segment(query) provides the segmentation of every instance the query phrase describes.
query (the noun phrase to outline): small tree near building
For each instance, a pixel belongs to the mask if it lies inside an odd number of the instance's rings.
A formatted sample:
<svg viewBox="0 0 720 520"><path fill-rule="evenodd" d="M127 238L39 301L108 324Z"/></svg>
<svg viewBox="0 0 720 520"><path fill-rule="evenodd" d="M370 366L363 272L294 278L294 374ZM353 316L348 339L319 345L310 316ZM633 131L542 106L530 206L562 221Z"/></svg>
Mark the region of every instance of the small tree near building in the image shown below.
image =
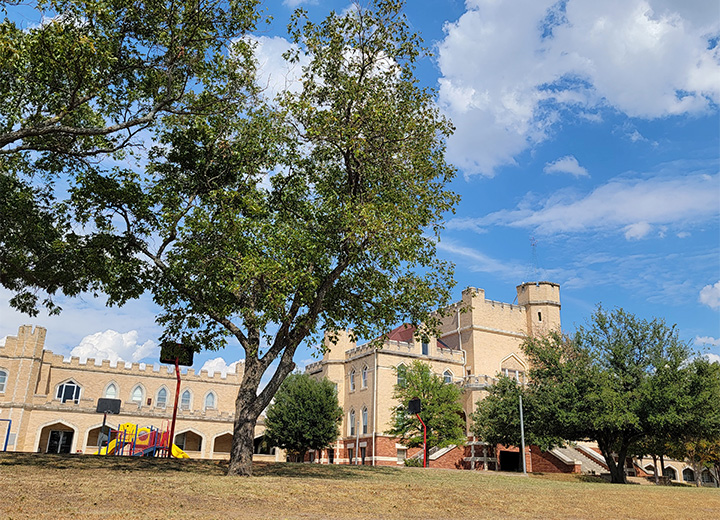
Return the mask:
<svg viewBox="0 0 720 520"><path fill-rule="evenodd" d="M462 406L460 402L461 390L454 384L445 382L443 378L433 373L429 365L416 360L409 368L401 365L398 369L399 383L395 385L394 398L400 401L392 410L391 428L384 433L400 438L407 447L418 447L423 445L423 428L416 416L407 414L409 400L420 397L422 405L420 416L427 427L427 448L435 447L442 448L452 445L464 445L466 437ZM429 463L428 453L424 454Z"/></svg>
<svg viewBox="0 0 720 520"><path fill-rule="evenodd" d="M328 379L319 380L311 379L308 375L295 373L287 377L276 394L273 403L266 411L266 436L270 444L285 449L297 457L298 462L303 462L306 451L324 449L339 437L339 426L343 413L339 406L335 387Z"/></svg>

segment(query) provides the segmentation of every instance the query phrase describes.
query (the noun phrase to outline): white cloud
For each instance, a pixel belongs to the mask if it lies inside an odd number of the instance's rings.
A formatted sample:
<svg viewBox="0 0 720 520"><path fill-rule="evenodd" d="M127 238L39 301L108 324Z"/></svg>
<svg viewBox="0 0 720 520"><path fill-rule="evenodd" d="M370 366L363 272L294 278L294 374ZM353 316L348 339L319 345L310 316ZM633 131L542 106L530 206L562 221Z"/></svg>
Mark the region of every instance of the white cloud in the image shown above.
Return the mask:
<svg viewBox="0 0 720 520"><path fill-rule="evenodd" d="M577 177L589 176L587 169L581 166L573 155L569 155L560 158L553 162L546 164L543 171L548 174L559 173L567 173Z"/></svg>
<svg viewBox="0 0 720 520"><path fill-rule="evenodd" d="M633 224L626 226L624 235L627 240L637 240L645 237L652 229L651 225L646 222L638 222Z"/></svg>
<svg viewBox="0 0 720 520"><path fill-rule="evenodd" d="M716 79L720 73L720 48L707 43L720 32L716 3L712 0L689 7L667 0L567 0L515 0L509 3L490 0L466 0L467 11L455 22L446 24L444 40L438 44L438 63L442 76L439 82L439 102L458 129L448 144L448 157L468 174L477 173L491 175L498 166L514 163L514 155L548 137L563 111L571 109L583 115L607 106L630 116L650 119L675 114L697 113L714 109L720 101L720 88Z"/></svg>
<svg viewBox="0 0 720 520"><path fill-rule="evenodd" d="M720 308L720 281L712 285L707 285L701 289L699 295L699 299L700 303L708 306L713 309Z"/></svg>
<svg viewBox="0 0 720 520"><path fill-rule="evenodd" d="M707 353L705 355L711 363L720 363L720 355L712 353Z"/></svg>
<svg viewBox="0 0 720 520"><path fill-rule="evenodd" d="M246 36L255 47L255 58L258 68L257 72L258 84L265 89L265 96L269 99L273 99L283 91L298 92L302 89L301 79L303 66L309 61L301 52L298 63L291 64L282 57L285 52L296 49L292 43L281 37L253 36Z"/></svg>
<svg viewBox="0 0 720 520"><path fill-rule="evenodd" d="M228 364L222 357L218 357L206 361L201 368L201 370L207 370L209 375L212 375L216 372L220 372L224 378L228 373L236 373L236 369L239 363L242 363L242 361L236 361L232 363Z"/></svg>
<svg viewBox="0 0 720 520"><path fill-rule="evenodd" d="M689 232L687 232L683 231L676 234L677 237L682 239L687 238L691 235Z"/></svg>
<svg viewBox="0 0 720 520"><path fill-rule="evenodd" d="M695 338L694 344L714 346L720 346L720 338L716 338L707 336L699 336Z"/></svg>
<svg viewBox="0 0 720 520"><path fill-rule="evenodd" d="M583 196L562 191L542 203L539 209L534 201L523 201L515 210L502 210L474 220L475 224L481 228L490 225L502 225L521 228L531 228L542 234L550 234L564 232L611 231L622 230L628 240L645 237L653 227L672 226L692 225L715 218L720 208L720 199L717 188L720 176L690 175L676 178L659 177L644 179L634 179L616 178ZM463 225L467 228L471 223L466 219Z"/></svg>
<svg viewBox="0 0 720 520"><path fill-rule="evenodd" d="M135 329L123 334L113 330L107 330L86 336L82 339L79 345L72 349L71 356L79 357L83 363L88 358L99 360L109 359L114 364L121 361L128 362L137 362L146 358L157 358L159 354L159 346L151 339L139 345L138 341L138 333Z"/></svg>
<svg viewBox="0 0 720 520"><path fill-rule="evenodd" d="M4 346L6 342L7 336L2 336L4 337L0 338L0 346Z"/></svg>

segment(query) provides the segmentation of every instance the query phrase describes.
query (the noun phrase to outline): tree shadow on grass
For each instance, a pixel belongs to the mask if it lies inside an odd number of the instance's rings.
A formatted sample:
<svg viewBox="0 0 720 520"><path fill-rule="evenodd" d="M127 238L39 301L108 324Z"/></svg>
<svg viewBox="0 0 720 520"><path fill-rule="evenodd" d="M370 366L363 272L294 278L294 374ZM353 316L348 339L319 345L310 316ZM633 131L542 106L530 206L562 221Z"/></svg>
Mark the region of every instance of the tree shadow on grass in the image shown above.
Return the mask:
<svg viewBox="0 0 720 520"><path fill-rule="evenodd" d="M147 457L109 456L101 456L86 454L71 454L63 455L28 453L0 453L0 466L19 466L73 471L74 472L99 470L153 472L182 472L203 475L212 475L223 476L227 474L229 460L210 460L170 459ZM396 475L400 468L363 466L260 462L255 462L253 466L253 477L309 478L335 480L361 480L370 479L382 475Z"/></svg>

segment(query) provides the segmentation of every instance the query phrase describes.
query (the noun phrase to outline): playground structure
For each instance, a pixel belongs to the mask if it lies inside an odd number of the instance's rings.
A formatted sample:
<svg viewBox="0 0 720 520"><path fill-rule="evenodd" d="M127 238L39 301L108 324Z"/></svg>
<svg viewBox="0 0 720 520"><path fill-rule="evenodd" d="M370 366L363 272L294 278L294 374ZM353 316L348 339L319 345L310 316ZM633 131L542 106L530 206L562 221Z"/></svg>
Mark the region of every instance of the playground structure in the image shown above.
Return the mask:
<svg viewBox="0 0 720 520"><path fill-rule="evenodd" d="M166 427L159 429L152 427L141 427L132 423L125 423L119 425L117 430L110 429L107 445L100 448L96 454L101 455L132 456L141 456L160 457L167 456L168 446L171 444L170 455L176 458L190 458L187 454L177 446L169 442L170 432Z"/></svg>

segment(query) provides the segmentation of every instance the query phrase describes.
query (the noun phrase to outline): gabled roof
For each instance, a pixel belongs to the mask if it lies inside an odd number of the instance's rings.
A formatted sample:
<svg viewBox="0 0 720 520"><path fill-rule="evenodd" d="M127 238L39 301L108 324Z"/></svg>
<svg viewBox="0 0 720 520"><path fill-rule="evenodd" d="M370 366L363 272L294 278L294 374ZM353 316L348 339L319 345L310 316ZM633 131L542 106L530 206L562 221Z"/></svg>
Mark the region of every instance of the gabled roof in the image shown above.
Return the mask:
<svg viewBox="0 0 720 520"><path fill-rule="evenodd" d="M391 341L406 342L404 343L412 342L416 329L415 325L407 324L403 324L388 333L387 339Z"/></svg>

